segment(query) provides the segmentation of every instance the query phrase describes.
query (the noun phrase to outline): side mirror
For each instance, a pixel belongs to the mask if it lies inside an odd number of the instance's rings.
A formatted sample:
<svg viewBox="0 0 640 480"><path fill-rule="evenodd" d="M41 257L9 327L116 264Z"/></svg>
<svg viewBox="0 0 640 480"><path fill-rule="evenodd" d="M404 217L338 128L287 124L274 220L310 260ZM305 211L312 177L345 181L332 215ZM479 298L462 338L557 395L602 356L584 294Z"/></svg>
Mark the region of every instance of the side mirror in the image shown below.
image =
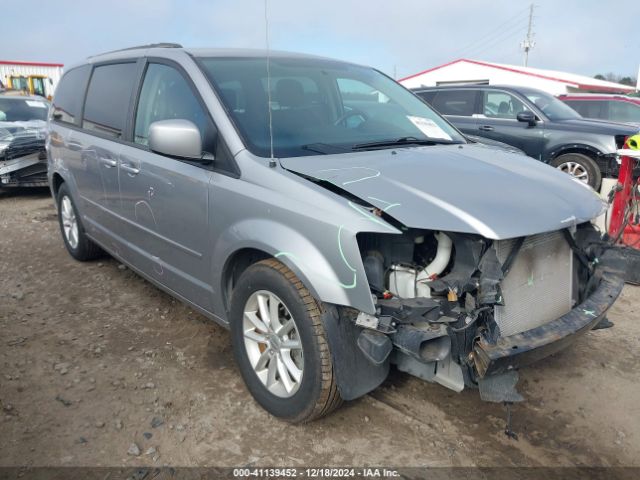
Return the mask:
<svg viewBox="0 0 640 480"><path fill-rule="evenodd" d="M152 123L149 128L148 143L150 150L157 153L170 156L194 160L201 160L203 155L201 134L199 130L193 122L183 119L160 120Z"/></svg>
<svg viewBox="0 0 640 480"><path fill-rule="evenodd" d="M523 111L518 113L516 118L519 122L523 122L528 124L530 126L535 126L536 124L536 120L535 115L533 112L526 110L528 111Z"/></svg>

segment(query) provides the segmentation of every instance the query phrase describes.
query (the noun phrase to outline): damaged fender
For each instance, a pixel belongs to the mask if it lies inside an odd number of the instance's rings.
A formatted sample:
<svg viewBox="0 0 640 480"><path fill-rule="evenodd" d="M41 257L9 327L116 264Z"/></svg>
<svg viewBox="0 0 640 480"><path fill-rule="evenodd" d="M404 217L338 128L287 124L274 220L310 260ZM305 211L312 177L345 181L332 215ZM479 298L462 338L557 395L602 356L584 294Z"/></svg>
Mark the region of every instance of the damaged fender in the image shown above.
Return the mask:
<svg viewBox="0 0 640 480"><path fill-rule="evenodd" d="M226 232L222 239L225 245L234 246L228 253L221 253L219 258L231 258L235 252L248 248L259 250L276 258L292 270L310 291L315 298L323 302L341 305L348 305L374 313L373 304L355 239L355 234L344 228L334 228L332 233L326 232L321 242L309 239L299 231L279 222L266 219L248 219L234 225L234 227ZM320 242L323 250L317 247Z"/></svg>
<svg viewBox="0 0 640 480"><path fill-rule="evenodd" d="M338 306L345 305L373 314L375 309L354 232L343 228L323 235L314 242L301 233L283 224L270 220L249 219L234 225L222 238L225 244L235 247L233 252L216 254L213 258L231 258L234 252L249 248L260 250L276 258L292 270L310 291L313 296L322 302L325 308L321 317L330 347L338 388L343 399L350 400L360 397L380 385L389 373L389 358L377 365L371 362L356 345L362 328L355 325L354 320L346 317L344 311L349 310ZM323 246L326 250L321 252L317 245ZM224 278L222 271L217 274ZM223 297L217 294L216 299Z"/></svg>

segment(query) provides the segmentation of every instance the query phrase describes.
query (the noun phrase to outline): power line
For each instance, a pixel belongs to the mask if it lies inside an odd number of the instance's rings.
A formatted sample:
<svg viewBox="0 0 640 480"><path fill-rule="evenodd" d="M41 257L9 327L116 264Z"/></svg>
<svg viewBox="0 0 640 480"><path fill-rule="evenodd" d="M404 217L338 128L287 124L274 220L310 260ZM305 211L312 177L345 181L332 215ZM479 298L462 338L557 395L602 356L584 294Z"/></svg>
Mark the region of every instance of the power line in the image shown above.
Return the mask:
<svg viewBox="0 0 640 480"><path fill-rule="evenodd" d="M514 20L517 20L518 24L522 23L522 22L526 17L522 15L527 12L528 8L519 11L514 15L510 17L495 27L490 31L486 34L479 37L472 42L468 44L464 47L454 52L453 56L458 56L462 53L475 48L496 36L504 32L503 28L505 25L512 24Z"/></svg>
<svg viewBox="0 0 640 480"><path fill-rule="evenodd" d="M508 24L512 23L515 19L516 20L521 23L526 17L521 16L525 13L525 10L522 10L497 26L492 29L489 33L482 36L472 42L463 48L458 50L456 53L460 52L464 52L470 49L473 49L479 45L484 43L502 32L501 28Z"/></svg>
<svg viewBox="0 0 640 480"><path fill-rule="evenodd" d="M500 45L506 41L517 35L520 35L525 25L518 24L513 26L512 27L502 31L499 35L495 37L490 41L485 43L470 51L470 55L475 57L480 56L486 52L491 50Z"/></svg>
<svg viewBox="0 0 640 480"><path fill-rule="evenodd" d="M470 50L469 53L473 52L473 56L479 55L492 48L498 44L517 35L521 33L524 24L513 25L511 28L502 31L499 35L488 42L486 42L482 45L478 45L475 49Z"/></svg>

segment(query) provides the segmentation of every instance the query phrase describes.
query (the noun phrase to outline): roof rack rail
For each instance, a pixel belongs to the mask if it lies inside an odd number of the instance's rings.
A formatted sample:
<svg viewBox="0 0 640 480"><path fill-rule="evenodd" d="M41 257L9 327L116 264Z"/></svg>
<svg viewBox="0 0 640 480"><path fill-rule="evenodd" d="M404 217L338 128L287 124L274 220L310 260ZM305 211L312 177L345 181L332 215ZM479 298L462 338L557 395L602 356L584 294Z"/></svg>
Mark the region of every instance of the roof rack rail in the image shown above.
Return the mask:
<svg viewBox="0 0 640 480"><path fill-rule="evenodd" d="M155 43L136 46L119 49L110 51L87 57L88 58L93 58L99 56L125 51L140 49L159 48L183 48L182 44L165 42L161 42L159 43Z"/></svg>

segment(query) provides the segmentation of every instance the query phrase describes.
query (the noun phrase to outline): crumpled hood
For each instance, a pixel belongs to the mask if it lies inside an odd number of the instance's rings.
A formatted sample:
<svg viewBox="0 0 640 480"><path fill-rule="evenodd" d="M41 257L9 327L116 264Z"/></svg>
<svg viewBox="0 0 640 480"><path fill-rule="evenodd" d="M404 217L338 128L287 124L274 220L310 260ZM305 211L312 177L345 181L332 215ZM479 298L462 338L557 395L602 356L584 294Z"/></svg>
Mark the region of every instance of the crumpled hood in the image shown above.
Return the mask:
<svg viewBox="0 0 640 480"><path fill-rule="evenodd" d="M24 156L29 155L35 152L43 151L45 147L46 131L46 122L39 120L33 120L29 121L20 121L12 122L0 121L0 161L8 160Z"/></svg>
<svg viewBox="0 0 640 480"><path fill-rule="evenodd" d="M390 149L334 155L298 157L281 159L281 165L287 170L332 183L353 195L378 208L408 227L456 232L475 233L491 239L512 238L561 229L590 220L602 212L605 205L595 191L558 170L531 158L466 144Z"/></svg>

